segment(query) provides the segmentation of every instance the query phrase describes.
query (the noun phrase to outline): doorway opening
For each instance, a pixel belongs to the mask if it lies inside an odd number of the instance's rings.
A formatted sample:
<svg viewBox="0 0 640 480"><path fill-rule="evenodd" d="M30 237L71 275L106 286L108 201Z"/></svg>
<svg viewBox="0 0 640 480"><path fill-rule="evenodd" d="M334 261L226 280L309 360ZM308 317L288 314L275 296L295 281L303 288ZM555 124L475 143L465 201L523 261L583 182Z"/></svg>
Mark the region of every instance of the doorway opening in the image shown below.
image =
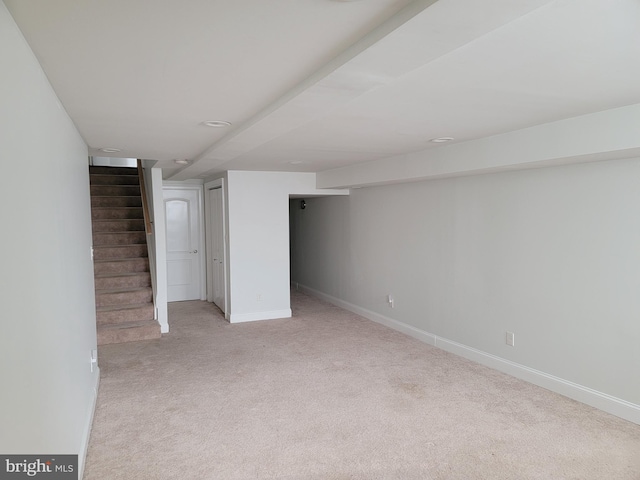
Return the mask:
<svg viewBox="0 0 640 480"><path fill-rule="evenodd" d="M227 270L227 229L225 211L225 201L224 178L205 184L205 210L207 230L206 261L207 293L206 297L208 302L214 303L228 319L228 307Z"/></svg>

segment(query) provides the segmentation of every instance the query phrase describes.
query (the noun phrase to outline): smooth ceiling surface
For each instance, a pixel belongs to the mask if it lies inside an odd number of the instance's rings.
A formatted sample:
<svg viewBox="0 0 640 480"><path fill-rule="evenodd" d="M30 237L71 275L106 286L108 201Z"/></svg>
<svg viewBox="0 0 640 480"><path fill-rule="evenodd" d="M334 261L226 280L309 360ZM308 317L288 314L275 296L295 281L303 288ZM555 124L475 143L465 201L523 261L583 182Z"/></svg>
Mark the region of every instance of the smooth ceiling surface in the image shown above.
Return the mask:
<svg viewBox="0 0 640 480"><path fill-rule="evenodd" d="M326 0L192 0L184 2L149 0L4 0L41 63L56 92L94 154L102 147L120 147L122 156L159 160L167 178L182 179L201 177L226 169L317 171L438 147L428 140L442 136L454 137L458 143L543 123L640 102L640 3L635 0L438 0L363 0L355 3ZM234 125L225 129L210 129L199 124L204 120L228 120ZM178 170L171 160L178 158L191 159L192 165Z"/></svg>

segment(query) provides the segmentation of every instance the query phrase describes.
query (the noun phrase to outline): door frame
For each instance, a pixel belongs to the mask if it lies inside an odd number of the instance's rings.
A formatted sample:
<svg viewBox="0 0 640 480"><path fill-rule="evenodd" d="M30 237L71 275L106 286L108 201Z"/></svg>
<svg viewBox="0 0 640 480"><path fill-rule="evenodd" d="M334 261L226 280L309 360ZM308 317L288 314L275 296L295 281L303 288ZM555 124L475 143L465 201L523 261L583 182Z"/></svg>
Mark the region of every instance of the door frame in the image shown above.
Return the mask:
<svg viewBox="0 0 640 480"><path fill-rule="evenodd" d="M213 302L213 270L211 266L211 261L213 253L212 238L212 209L210 199L210 191L216 189L221 189L222 193L222 202L223 250L223 279L224 283L223 287L225 311L224 310L225 319L229 320L230 310L230 297L228 276L229 274L229 266L228 223L226 187L224 178L220 178L204 184L205 223L206 239L206 298L207 302Z"/></svg>
<svg viewBox="0 0 640 480"><path fill-rule="evenodd" d="M200 228L199 236L200 252L206 249L205 236L206 223L205 222L203 197L204 195L202 182L197 184L178 181L163 181L162 190L190 190L197 191L198 206L199 212L198 220ZM207 278L205 270L206 268L205 261L206 255L200 255L200 300L206 300L207 298L206 284ZM164 211L164 204L163 206L163 213Z"/></svg>

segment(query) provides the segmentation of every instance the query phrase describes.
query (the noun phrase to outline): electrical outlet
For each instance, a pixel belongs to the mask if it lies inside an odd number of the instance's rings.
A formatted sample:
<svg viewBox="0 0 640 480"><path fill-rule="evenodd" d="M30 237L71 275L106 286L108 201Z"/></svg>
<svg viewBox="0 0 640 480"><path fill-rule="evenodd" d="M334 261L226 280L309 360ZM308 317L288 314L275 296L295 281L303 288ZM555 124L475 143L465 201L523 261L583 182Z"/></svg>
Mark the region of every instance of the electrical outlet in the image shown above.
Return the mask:
<svg viewBox="0 0 640 480"><path fill-rule="evenodd" d="M390 307L390 308L394 308L394 299L393 295L389 294L388 296L387 294L387 301Z"/></svg>
<svg viewBox="0 0 640 480"><path fill-rule="evenodd" d="M515 344L515 336L513 332L506 332L506 344L513 347Z"/></svg>
<svg viewBox="0 0 640 480"><path fill-rule="evenodd" d="M97 350L94 349L90 351L90 371L93 373L97 367L97 363L98 359L97 354Z"/></svg>
<svg viewBox="0 0 640 480"><path fill-rule="evenodd" d="M257 297L256 298L258 302L262 301L262 294L257 294Z"/></svg>

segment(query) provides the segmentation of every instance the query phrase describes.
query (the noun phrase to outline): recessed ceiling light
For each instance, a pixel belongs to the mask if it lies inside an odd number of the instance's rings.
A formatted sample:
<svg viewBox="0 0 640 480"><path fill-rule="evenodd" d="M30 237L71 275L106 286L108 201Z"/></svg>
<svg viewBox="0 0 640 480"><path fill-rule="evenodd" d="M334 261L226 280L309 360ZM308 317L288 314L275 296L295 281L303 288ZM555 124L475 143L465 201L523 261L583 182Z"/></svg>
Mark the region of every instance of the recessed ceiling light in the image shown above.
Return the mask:
<svg viewBox="0 0 640 480"><path fill-rule="evenodd" d="M289 164L296 165L302 164L305 162L302 160L293 160L295 161L290 161Z"/></svg>
<svg viewBox="0 0 640 480"><path fill-rule="evenodd" d="M231 123L227 121L211 120L210 121L206 121L202 122L203 125L209 127L218 128L222 128L231 126Z"/></svg>
<svg viewBox="0 0 640 480"><path fill-rule="evenodd" d="M435 143L445 143L454 140L454 138L452 137L440 137L432 139L431 138L430 142Z"/></svg>
<svg viewBox="0 0 640 480"><path fill-rule="evenodd" d="M115 148L102 148L99 150L105 153L114 153L121 152L121 149Z"/></svg>
<svg viewBox="0 0 640 480"><path fill-rule="evenodd" d="M189 164L189 160L185 159L175 159L174 162L175 164L182 165L187 165Z"/></svg>

